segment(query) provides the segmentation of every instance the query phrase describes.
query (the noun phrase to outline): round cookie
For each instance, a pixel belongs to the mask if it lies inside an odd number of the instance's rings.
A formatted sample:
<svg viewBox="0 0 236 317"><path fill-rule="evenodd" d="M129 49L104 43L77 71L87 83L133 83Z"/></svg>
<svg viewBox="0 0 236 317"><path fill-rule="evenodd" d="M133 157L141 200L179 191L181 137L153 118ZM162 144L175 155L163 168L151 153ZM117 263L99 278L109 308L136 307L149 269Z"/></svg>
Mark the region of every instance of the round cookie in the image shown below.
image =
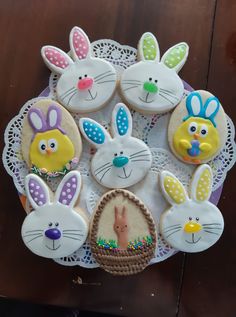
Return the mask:
<svg viewBox="0 0 236 317"><path fill-rule="evenodd" d="M28 113L23 122L22 137L22 156L32 172L37 174L46 178L64 175L69 171L77 166L82 150L82 144L79 130L73 118L67 110L55 101L48 99L44 99L35 103Z"/></svg>
<svg viewBox="0 0 236 317"><path fill-rule="evenodd" d="M104 270L115 275L128 275L137 273L143 270L148 264L154 255L157 239L156 227L152 217L146 206L133 194L127 190L117 189L108 192L102 196L97 206L94 211L90 225L90 243L93 256Z"/></svg>
<svg viewBox="0 0 236 317"><path fill-rule="evenodd" d="M113 137L108 133L104 127L95 121L89 118L81 118L79 124L81 132L86 139L94 146L98 149L91 161L91 171L97 182L106 187L111 188L126 188L135 184L145 177L152 164L152 155L150 150L146 144L143 141L131 136L132 128L132 118L129 109L124 104L120 103L113 108L111 126L113 134Z"/></svg>
<svg viewBox="0 0 236 317"><path fill-rule="evenodd" d="M147 32L143 34L139 42L138 51L139 62L127 68L122 74L120 82L120 87L121 93L127 103L136 110L145 113L155 114L156 113L162 113L172 109L181 101L184 91L184 87L178 73L187 60L189 48L187 44L183 42L179 43L167 50L160 60L160 52L158 43L155 37L152 33Z"/></svg>
<svg viewBox="0 0 236 317"><path fill-rule="evenodd" d="M81 174L77 171L71 171L64 177L58 187L54 196L44 181L38 176L34 174L27 175L25 181L26 194L33 209L26 217L23 223L21 231L22 237L25 244L33 253L46 258L58 258L68 256L81 247L86 240L88 233L88 221L84 216L82 211L74 206L78 198L81 187Z"/></svg>
<svg viewBox="0 0 236 317"><path fill-rule="evenodd" d="M186 163L193 164L200 164L205 163L211 160L220 152L226 141L227 135L227 121L225 113L218 99L208 92L203 90L199 90L191 93L183 100L181 102L172 114L169 122L168 133L168 142L173 153L181 160Z"/></svg>
<svg viewBox="0 0 236 317"><path fill-rule="evenodd" d="M203 251L215 244L223 233L224 225L224 221L220 210L208 200L210 197L212 190L212 172L210 166L205 164L197 168L192 180L191 185L190 197L189 197L180 181L171 173L166 171L162 172L160 176L160 182L162 191L166 199L172 206L161 215L160 226L161 233L166 241L173 247L184 252L191 252L191 253Z"/></svg>
<svg viewBox="0 0 236 317"><path fill-rule="evenodd" d="M99 110L103 106L109 101L115 91L117 78L116 71L112 64L102 59L93 57L90 43L88 37L80 27L75 27L71 30L69 40L70 44L71 54L69 55L54 46L46 46L42 47L41 52L45 64L54 72L60 75L56 88L57 97L60 103L70 111L81 113L86 113Z"/></svg>

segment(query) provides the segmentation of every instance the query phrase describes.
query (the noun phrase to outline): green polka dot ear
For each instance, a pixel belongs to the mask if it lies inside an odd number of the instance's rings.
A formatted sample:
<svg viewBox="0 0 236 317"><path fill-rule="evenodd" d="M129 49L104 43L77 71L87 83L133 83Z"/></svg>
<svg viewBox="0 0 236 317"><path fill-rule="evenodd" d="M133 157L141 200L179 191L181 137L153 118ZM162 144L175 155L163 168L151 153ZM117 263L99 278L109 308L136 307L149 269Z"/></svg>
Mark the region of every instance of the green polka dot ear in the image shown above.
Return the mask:
<svg viewBox="0 0 236 317"><path fill-rule="evenodd" d="M210 247L217 242L223 232L224 222L222 215L219 209L209 201L212 190L212 179L213 181L212 171L209 165L205 164L197 168L193 176L190 188L190 195L188 195L180 181L171 173L167 171L163 171L160 176L160 184L163 194L168 202L172 206L161 215L160 228L161 234L170 245L176 249L186 252L198 252L203 251Z"/></svg>
<svg viewBox="0 0 236 317"><path fill-rule="evenodd" d="M183 42L171 47L160 60L160 52L158 43L155 37L152 33L148 32L142 35L138 45L138 58L139 62L126 69L123 73L120 81L121 93L128 104L136 110L145 113L149 113L153 114L166 112L174 108L181 100L183 96L184 87L178 73L187 60L189 48L187 44Z"/></svg>

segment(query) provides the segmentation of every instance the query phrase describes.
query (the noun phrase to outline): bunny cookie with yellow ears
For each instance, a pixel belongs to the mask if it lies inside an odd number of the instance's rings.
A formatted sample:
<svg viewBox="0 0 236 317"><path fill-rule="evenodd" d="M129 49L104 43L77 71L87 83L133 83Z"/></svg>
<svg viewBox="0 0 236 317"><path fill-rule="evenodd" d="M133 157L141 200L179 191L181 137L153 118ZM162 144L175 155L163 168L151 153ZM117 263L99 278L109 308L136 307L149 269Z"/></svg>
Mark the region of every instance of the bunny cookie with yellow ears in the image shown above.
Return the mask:
<svg viewBox="0 0 236 317"><path fill-rule="evenodd" d="M211 169L209 165L205 164L197 168L191 183L190 197L189 197L180 181L171 173L167 171L163 171L160 176L160 180L161 188L166 199L172 206L161 215L160 228L161 233L166 241L173 247L184 252L198 252L203 251L215 244L223 233L224 225L224 221L221 212L215 205L208 201L212 191L212 180L213 178Z"/></svg>
<svg viewBox="0 0 236 317"><path fill-rule="evenodd" d="M160 60L160 52L158 43L155 37L152 33L147 32L142 35L138 47L138 56L140 60L139 62L127 68L121 76L120 85L122 95L129 105L138 111L145 113L162 113L173 109L182 99L184 91L184 87L178 73L187 60L189 48L187 44L183 42L179 43L167 50Z"/></svg>
<svg viewBox="0 0 236 317"><path fill-rule="evenodd" d="M69 39L72 58L67 54L58 48L53 46L46 46L42 47L41 52L45 64L54 72L60 75L56 88L57 97L61 104L69 110L69 111L81 113L86 113L98 110L109 101L115 91L117 78L116 71L110 63L102 59L92 56L91 46L87 36L81 28L75 26L71 31Z"/></svg>

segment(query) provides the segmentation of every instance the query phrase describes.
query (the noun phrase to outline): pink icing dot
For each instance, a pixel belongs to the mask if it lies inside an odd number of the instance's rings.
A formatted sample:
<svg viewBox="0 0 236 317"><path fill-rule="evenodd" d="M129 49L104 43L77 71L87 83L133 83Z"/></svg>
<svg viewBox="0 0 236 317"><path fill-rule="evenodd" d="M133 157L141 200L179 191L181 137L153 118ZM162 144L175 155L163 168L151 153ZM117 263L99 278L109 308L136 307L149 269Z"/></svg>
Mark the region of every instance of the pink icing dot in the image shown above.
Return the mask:
<svg viewBox="0 0 236 317"><path fill-rule="evenodd" d="M65 56L59 51L54 48L50 48L48 46L45 50L45 55L48 60L54 65L60 68L64 68L63 69L69 65L68 61L67 61Z"/></svg>

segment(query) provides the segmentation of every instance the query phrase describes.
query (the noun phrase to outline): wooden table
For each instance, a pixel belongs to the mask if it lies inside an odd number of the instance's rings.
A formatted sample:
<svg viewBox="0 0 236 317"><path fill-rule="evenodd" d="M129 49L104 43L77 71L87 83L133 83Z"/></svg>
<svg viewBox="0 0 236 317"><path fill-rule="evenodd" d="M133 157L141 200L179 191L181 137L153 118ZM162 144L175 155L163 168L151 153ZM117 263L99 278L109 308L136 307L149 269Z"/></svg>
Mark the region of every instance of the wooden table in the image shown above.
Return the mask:
<svg viewBox="0 0 236 317"><path fill-rule="evenodd" d="M0 4L1 82L1 109L1 150L3 146L3 132L9 120L16 115L25 101L38 95L48 84L49 72L42 62L40 51L42 45L49 43L68 51L68 35L71 28L75 25L81 26L88 34L91 40L110 38L122 43L135 47L142 33L149 30L157 36L162 52L172 45L180 41L187 41L191 47L188 61L181 74L182 78L197 89L207 89L219 97L226 111L232 118L236 119L236 0L85 0L52 0L48 1L36 0L2 0ZM128 277L114 277L99 269L90 270L77 267L63 267L51 261L35 256L24 247L20 237L20 230L25 214L18 199L12 180L1 167L1 195L2 205L0 215L0 294L7 297L42 303L72 307L77 307L81 309L130 316L152 316L207 317L236 316L236 276L235 272L236 258L235 245L236 241L235 226L235 186L236 169L232 170L226 181L219 206L224 215L226 226L222 239L208 251L198 254L185 255L180 253L164 262L147 268L143 273ZM72 281L80 276L85 284L77 285Z"/></svg>

